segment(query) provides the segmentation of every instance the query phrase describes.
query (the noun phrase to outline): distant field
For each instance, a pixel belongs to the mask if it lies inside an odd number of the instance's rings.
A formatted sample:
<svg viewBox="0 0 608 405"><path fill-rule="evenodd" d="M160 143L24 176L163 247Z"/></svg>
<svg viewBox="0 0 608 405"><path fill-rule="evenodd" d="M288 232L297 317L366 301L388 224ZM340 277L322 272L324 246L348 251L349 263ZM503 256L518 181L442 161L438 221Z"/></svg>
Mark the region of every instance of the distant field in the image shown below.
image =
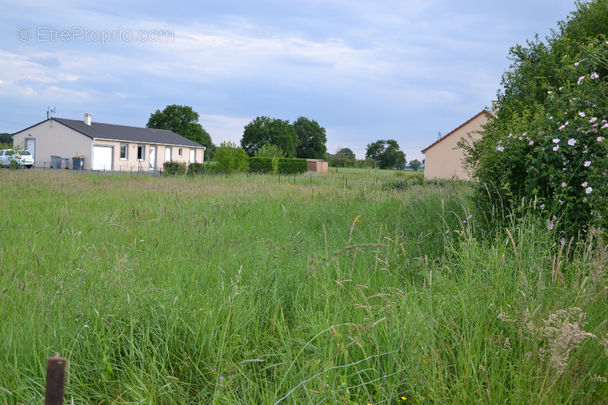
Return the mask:
<svg viewBox="0 0 608 405"><path fill-rule="evenodd" d="M249 175L165 178L131 175L80 174L68 172L0 170L0 404L43 402L46 357L58 352L69 359L66 399L75 403L242 404L296 404L499 403L525 404L603 403L608 396L608 306L608 251L598 240L560 248L558 239L533 219L493 235L484 234L476 225L466 183L423 183L422 172L331 168L329 173L286 177Z"/></svg>

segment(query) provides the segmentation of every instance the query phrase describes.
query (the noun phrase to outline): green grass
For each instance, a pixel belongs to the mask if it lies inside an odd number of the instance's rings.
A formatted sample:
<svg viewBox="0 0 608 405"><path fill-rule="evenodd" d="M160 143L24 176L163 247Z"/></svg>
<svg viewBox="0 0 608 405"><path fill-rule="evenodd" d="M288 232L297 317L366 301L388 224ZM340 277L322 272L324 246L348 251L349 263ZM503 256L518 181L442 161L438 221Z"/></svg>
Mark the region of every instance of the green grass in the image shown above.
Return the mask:
<svg viewBox="0 0 608 405"><path fill-rule="evenodd" d="M325 175L200 177L156 178L132 175L89 175L41 171L0 171L3 192L0 221L0 403L41 403L44 393L45 359L57 352L70 359L65 397L77 403L242 404L345 403L517 403L601 403L608 395L607 383L595 380L608 377L608 357L601 340L607 338L607 251L599 239L563 247L543 225L529 219L491 236L479 232L471 215L468 185L456 183L419 184L418 174L356 169L340 169ZM545 324L551 315L570 308L568 322ZM578 328L594 334L574 346ZM566 365L558 368L555 361L565 357ZM582 320L574 307L580 308L587 318ZM571 343L559 346L561 335Z"/></svg>

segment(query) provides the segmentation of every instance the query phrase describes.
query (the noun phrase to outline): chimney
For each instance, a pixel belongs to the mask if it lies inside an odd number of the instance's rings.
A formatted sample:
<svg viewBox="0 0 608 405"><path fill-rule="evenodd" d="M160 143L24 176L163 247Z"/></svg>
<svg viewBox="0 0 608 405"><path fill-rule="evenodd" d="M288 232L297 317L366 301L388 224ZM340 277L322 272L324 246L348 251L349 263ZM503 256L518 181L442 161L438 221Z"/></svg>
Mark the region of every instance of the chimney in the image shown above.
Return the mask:
<svg viewBox="0 0 608 405"><path fill-rule="evenodd" d="M84 120L85 124L90 126L91 124L91 114L89 113L85 113L84 116Z"/></svg>

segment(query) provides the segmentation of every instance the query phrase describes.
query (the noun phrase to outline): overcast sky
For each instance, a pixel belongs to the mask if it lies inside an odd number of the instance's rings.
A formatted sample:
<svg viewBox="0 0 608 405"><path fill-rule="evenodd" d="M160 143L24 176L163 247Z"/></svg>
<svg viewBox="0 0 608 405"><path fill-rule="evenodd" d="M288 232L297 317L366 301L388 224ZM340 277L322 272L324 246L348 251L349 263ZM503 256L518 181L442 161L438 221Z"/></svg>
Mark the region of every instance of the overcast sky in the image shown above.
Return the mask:
<svg viewBox="0 0 608 405"><path fill-rule="evenodd" d="M170 104L189 105L200 114L200 122L217 144L225 140L239 142L245 125L260 114L292 121L302 116L315 120L327 129L328 151L334 153L340 147L349 147L362 159L367 144L379 139L396 139L410 160L424 157L419 151L436 140L439 132L445 134L492 103L500 83L501 74L509 67L508 48L535 35L546 35L575 8L573 0L513 0L509 1L453 0L358 1L354 0L182 1L143 2L107 1L17 1L3 1L0 19L0 132L15 132L45 119L48 106L55 106L57 117L83 119L85 111L91 113L93 121L144 127L151 113Z"/></svg>

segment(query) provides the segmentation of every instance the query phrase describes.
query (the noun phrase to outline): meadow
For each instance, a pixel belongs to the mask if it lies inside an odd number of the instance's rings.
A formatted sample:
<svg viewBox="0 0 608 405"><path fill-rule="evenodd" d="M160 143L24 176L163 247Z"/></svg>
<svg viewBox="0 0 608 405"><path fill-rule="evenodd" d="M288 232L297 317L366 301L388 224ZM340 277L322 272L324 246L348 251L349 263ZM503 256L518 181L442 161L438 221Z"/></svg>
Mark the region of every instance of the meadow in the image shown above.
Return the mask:
<svg viewBox="0 0 608 405"><path fill-rule="evenodd" d="M605 403L608 396L608 249L599 233L591 233L584 241L563 241L540 220L530 217L513 221L508 228L485 231L472 209L470 186L455 182L423 183L420 173L354 169L333 169L327 174L285 177L245 175L159 178L146 176L0 170L0 404L31 404L43 402L46 358L58 352L69 360L65 399L76 404L323 404L586 404Z"/></svg>

